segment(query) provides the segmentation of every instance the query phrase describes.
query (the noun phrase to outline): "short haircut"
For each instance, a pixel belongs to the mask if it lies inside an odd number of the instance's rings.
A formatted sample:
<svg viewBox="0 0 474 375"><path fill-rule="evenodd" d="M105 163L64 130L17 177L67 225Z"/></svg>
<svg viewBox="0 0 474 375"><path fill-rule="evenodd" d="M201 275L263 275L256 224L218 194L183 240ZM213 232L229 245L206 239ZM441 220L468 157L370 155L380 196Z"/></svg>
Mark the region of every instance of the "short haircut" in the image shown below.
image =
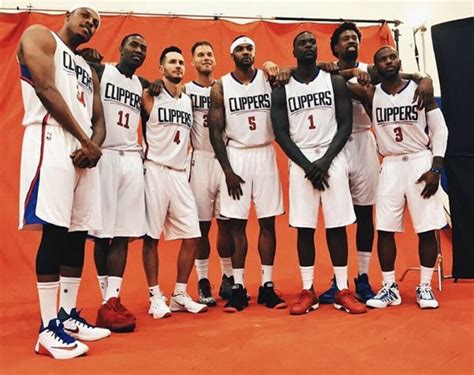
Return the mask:
<svg viewBox="0 0 474 375"><path fill-rule="evenodd" d="M121 47L124 47L130 37L139 37L143 39L145 39L142 34L136 33L131 33L133 34L129 34L124 37L121 42Z"/></svg>
<svg viewBox="0 0 474 375"><path fill-rule="evenodd" d="M382 50L387 49L387 48L392 50L396 52L396 53L399 58L399 54L398 52L395 48L390 45L385 45L381 47L377 49L377 50L374 54L373 60L375 65L377 63L377 59L378 55Z"/></svg>
<svg viewBox="0 0 474 375"><path fill-rule="evenodd" d="M340 36L344 31L350 30L354 31L357 35L360 43L362 39L362 35L359 29L354 22L343 22L339 27L335 29L331 37L330 42L331 51L335 57L339 57L335 51L335 46L338 44Z"/></svg>
<svg viewBox="0 0 474 375"><path fill-rule="evenodd" d="M205 40L202 40L195 42L191 48L191 52L193 56L195 51L198 47L203 46L208 46L214 51L212 44L209 41Z"/></svg>
<svg viewBox="0 0 474 375"><path fill-rule="evenodd" d="M293 40L293 47L294 49L297 38L303 34L308 33L312 34L316 39L314 32L313 34L313 32L308 30L303 30L305 31L302 31L295 36Z"/></svg>
<svg viewBox="0 0 474 375"><path fill-rule="evenodd" d="M250 37L244 34L242 34L238 36L233 39L230 44L231 44L237 40L238 39L242 37L250 38Z"/></svg>
<svg viewBox="0 0 474 375"><path fill-rule="evenodd" d="M176 52L182 54L182 50L175 46L170 46L166 48L162 51L162 52L160 56L160 61L159 59L161 66L165 60L167 54L171 52Z"/></svg>

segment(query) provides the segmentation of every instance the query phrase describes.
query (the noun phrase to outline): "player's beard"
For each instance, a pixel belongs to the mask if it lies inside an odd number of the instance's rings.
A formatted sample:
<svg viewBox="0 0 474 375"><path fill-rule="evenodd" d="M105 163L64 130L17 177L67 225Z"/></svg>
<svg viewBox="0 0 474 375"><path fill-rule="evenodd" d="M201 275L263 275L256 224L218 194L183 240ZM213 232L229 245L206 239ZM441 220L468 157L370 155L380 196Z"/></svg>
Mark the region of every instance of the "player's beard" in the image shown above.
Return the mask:
<svg viewBox="0 0 474 375"><path fill-rule="evenodd" d="M255 57L250 57L250 62L244 62L240 59L238 59L234 57L235 66L243 70L247 70L251 69L254 63Z"/></svg>
<svg viewBox="0 0 474 375"><path fill-rule="evenodd" d="M351 50L351 51L346 50L344 54L344 60L347 61L356 61L358 58L358 49L356 48L355 50Z"/></svg>
<svg viewBox="0 0 474 375"><path fill-rule="evenodd" d="M397 64L394 70L388 72L381 70L377 70L380 76L384 79L389 81L393 81L398 77L400 69L401 69L401 64Z"/></svg>
<svg viewBox="0 0 474 375"><path fill-rule="evenodd" d="M182 77L172 76L174 75L169 74L165 74L164 77L171 82L175 84L179 84L182 80Z"/></svg>

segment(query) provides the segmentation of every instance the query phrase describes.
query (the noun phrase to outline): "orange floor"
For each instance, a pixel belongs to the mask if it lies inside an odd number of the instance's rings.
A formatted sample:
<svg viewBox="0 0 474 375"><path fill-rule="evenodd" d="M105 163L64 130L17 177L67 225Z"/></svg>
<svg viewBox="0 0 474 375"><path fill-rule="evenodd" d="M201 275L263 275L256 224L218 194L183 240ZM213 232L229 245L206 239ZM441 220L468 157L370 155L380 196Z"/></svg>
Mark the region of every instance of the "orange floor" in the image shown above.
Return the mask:
<svg viewBox="0 0 474 375"><path fill-rule="evenodd" d="M252 297L250 307L241 313L227 314L222 311L222 301L207 313L198 315L178 313L167 319L156 321L147 316L147 293L141 264L140 243L134 243L131 247L122 300L139 318L136 332L129 334L114 334L109 338L91 345L87 356L69 361L59 361L33 354L39 320L33 263L38 233L24 233L23 238L31 248L31 257L22 259L10 249L12 256L2 260L14 259L7 274L2 275L0 306L0 374L113 374L117 373L140 374L145 373L168 374L316 374L414 374L421 375L448 374L457 375L474 373L473 353L474 335L474 285L468 281L454 282L446 279L443 292L436 292L442 307L431 311L421 311L416 305L414 289L419 277L414 271L400 284L403 305L382 310L372 310L361 316L352 316L324 305L319 310L300 317L288 316L288 310L273 311L255 304L259 277L258 259L255 251L256 233L254 229L249 231L250 247L246 277L248 289ZM295 249L295 231L288 228L286 215L277 221L278 247L275 274L276 285L288 302L294 301L301 286ZM99 299L99 292L94 272L92 254L89 243L85 270L79 298L79 306L84 307L83 315L94 322ZM163 242L161 252L162 272L160 276L161 287L168 295L172 291L177 253L175 244ZM321 293L326 287L332 274L323 233L317 233L317 247L316 290ZM399 256L397 260L398 277L407 266L417 264L416 237L410 230L398 239ZM216 289L219 285L219 265L214 253L211 263L211 277ZM371 262L371 280L378 286L381 280L376 255ZM449 239L443 234L442 241L448 273L451 263ZM353 277L356 271L355 250L351 244L350 273ZM190 293L195 296L196 277L194 273L190 282ZM349 237L353 239L354 231L354 225L349 230ZM249 226L256 228L253 219Z"/></svg>

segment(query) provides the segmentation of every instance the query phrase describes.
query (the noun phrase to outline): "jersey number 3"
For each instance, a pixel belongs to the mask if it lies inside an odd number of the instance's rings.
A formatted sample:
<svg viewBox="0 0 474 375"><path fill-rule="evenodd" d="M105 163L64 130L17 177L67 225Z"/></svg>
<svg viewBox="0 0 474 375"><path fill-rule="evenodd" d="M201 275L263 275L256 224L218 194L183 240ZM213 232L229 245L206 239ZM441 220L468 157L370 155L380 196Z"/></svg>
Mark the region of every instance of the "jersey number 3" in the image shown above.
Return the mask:
<svg viewBox="0 0 474 375"><path fill-rule="evenodd" d="M393 129L393 131L395 134L395 141L398 142L402 142L403 140L403 136L402 129L399 127L397 127Z"/></svg>

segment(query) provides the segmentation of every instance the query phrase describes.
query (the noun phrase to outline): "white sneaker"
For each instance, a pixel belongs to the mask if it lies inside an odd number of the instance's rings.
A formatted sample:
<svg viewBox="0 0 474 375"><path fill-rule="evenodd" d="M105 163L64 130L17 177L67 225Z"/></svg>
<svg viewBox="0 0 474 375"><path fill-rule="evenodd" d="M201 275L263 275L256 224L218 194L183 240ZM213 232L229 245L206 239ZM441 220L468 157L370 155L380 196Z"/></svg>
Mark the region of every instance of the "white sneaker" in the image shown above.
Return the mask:
<svg viewBox="0 0 474 375"><path fill-rule="evenodd" d="M83 318L79 314L75 308L72 309L70 315L66 313L62 307L58 313L58 317L64 325L64 330L70 335L80 340L89 341L94 341L102 339L111 335L111 331L109 329L105 328L96 327L90 324Z"/></svg>
<svg viewBox="0 0 474 375"><path fill-rule="evenodd" d="M181 311L185 311L193 313L199 313L207 311L208 309L207 305L199 303L193 301L191 297L185 293L180 293L171 297L170 307L171 311L175 312Z"/></svg>
<svg viewBox="0 0 474 375"><path fill-rule="evenodd" d="M385 308L391 305L400 305L402 302L398 286L396 283L389 284L384 282L382 283L382 287L374 297L366 301L366 305L370 307L377 308Z"/></svg>
<svg viewBox="0 0 474 375"><path fill-rule="evenodd" d="M153 316L154 319L165 318L171 316L171 311L166 303L167 299L165 296L161 295L158 296L150 297L150 307L148 313Z"/></svg>
<svg viewBox="0 0 474 375"><path fill-rule="evenodd" d="M439 307L439 304L434 295L430 284L422 284L416 287L416 296L417 302L420 308L423 309L428 309L426 308L434 309Z"/></svg>
<svg viewBox="0 0 474 375"><path fill-rule="evenodd" d="M41 327L39 334L38 340L35 346L35 352L38 354L51 356L56 359L71 359L85 354L89 350L88 346L82 343L66 333L62 324L59 319L52 319L49 323L47 327Z"/></svg>

